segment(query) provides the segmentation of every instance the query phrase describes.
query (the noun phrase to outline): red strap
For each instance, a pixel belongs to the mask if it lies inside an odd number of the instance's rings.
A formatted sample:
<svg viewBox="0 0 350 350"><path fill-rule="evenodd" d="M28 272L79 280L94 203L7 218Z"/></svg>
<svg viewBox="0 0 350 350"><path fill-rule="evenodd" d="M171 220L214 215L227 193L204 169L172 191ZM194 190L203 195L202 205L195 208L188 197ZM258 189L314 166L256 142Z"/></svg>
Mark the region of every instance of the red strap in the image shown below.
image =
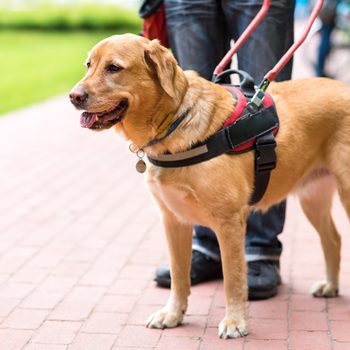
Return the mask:
<svg viewBox="0 0 350 350"><path fill-rule="evenodd" d="M226 121L224 124L224 128L234 123L242 114L247 105L247 101L246 98L242 92L237 88L231 85L223 85L226 89L230 91L236 98L236 104L234 110L231 115Z"/></svg>
<svg viewBox="0 0 350 350"><path fill-rule="evenodd" d="M263 106L266 108L268 108L272 106L273 104L274 103L272 98L270 94L266 93L265 92L265 96L263 100Z"/></svg>

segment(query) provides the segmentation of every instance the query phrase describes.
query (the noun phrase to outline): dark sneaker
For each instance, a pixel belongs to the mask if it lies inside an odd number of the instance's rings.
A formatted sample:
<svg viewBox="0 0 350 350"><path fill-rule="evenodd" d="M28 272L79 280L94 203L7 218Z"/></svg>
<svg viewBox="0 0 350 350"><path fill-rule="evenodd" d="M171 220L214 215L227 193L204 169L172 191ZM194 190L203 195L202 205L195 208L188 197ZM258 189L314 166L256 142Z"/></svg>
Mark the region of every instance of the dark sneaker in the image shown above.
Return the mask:
<svg viewBox="0 0 350 350"><path fill-rule="evenodd" d="M279 271L279 261L261 260L257 261L247 262L247 273L248 295L248 299L251 300L267 299L272 297L276 295L278 287L281 283L281 279Z"/></svg>
<svg viewBox="0 0 350 350"><path fill-rule="evenodd" d="M202 253L193 249L192 254L192 259L190 276L191 278L191 285L195 285L204 282L218 279L222 279L222 270L221 263ZM154 281L155 280L160 287L170 288L171 282L170 274L170 270L169 266L165 266L157 268Z"/></svg>
<svg viewBox="0 0 350 350"><path fill-rule="evenodd" d="M261 260L247 263L248 300L269 299L277 294L278 285L281 284L281 280L279 272L279 261ZM222 279L222 271L221 262L219 262L198 251L194 250L192 253L191 278L191 285L195 285L207 281L219 279ZM166 266L157 268L156 273L155 280L158 286L170 288L171 283L169 266Z"/></svg>

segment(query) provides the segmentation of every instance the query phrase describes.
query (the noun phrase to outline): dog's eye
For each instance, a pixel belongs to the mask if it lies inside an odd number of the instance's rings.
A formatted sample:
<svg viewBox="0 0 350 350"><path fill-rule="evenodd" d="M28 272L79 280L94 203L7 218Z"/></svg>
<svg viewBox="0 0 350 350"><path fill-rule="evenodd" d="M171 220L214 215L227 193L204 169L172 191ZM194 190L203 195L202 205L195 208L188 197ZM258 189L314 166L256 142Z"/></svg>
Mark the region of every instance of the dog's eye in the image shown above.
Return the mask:
<svg viewBox="0 0 350 350"><path fill-rule="evenodd" d="M86 62L86 67L89 68L90 68L91 64L90 62Z"/></svg>
<svg viewBox="0 0 350 350"><path fill-rule="evenodd" d="M106 68L108 72L114 73L119 71L120 69L121 71L121 67L118 66L113 64L111 64L106 67L108 68Z"/></svg>

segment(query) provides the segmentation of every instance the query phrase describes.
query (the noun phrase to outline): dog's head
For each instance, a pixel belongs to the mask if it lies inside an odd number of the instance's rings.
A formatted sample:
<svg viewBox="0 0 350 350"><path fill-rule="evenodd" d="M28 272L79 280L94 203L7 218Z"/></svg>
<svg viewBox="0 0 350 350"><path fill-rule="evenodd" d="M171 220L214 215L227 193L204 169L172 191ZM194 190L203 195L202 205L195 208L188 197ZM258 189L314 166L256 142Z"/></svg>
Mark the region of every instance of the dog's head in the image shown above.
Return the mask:
<svg viewBox="0 0 350 350"><path fill-rule="evenodd" d="M127 134L134 130L145 131L151 126L157 123L156 119L175 111L183 97L187 86L187 80L170 52L155 40L151 41L145 38L131 34L113 36L102 41L95 46L90 53L86 62L87 72L84 78L70 91L70 99L76 108L84 111L81 116L81 127L97 130L107 129L122 123Z"/></svg>

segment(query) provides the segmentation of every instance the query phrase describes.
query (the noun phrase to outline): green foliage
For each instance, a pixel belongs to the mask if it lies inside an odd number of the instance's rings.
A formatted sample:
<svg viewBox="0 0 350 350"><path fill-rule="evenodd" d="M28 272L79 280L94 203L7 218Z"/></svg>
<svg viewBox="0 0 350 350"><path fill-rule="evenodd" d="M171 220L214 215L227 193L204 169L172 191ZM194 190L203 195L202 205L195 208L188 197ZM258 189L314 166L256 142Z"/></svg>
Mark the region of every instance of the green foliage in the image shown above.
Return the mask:
<svg viewBox="0 0 350 350"><path fill-rule="evenodd" d="M12 10L4 8L0 10L0 29L6 29L45 30L119 30L126 27L131 28L135 31L140 30L141 22L137 15L136 10L128 10L117 6L103 5L79 5L59 6L48 3L44 3L38 6L23 8L16 10Z"/></svg>
<svg viewBox="0 0 350 350"><path fill-rule="evenodd" d="M55 95L68 92L75 83L82 78L85 72L84 62L90 49L99 41L104 38L117 33L116 31L102 32L60 32L20 31L4 31L0 32L0 82L0 114L21 107L34 103ZM129 27L119 32L131 31Z"/></svg>
<svg viewBox="0 0 350 350"><path fill-rule="evenodd" d="M89 5L79 4L63 6L54 5L51 0L39 0L27 2L33 5L14 10L10 5L13 0L1 0L5 1L0 8L0 102L0 114L13 110L61 93L67 92L84 74L84 62L88 52L92 46L105 37L115 34L128 32L139 33L142 21L138 18L136 10L128 10L117 6L101 5Z"/></svg>

